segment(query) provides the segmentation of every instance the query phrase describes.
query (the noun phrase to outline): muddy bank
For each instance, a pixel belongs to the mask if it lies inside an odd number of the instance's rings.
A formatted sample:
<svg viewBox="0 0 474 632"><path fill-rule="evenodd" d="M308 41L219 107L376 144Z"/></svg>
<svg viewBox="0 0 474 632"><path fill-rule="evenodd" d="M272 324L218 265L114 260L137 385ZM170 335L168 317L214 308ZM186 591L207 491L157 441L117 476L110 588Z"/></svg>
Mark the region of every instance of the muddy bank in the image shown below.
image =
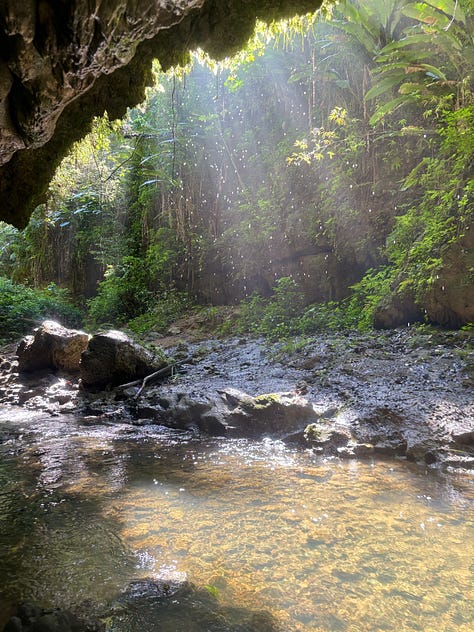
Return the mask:
<svg viewBox="0 0 474 632"><path fill-rule="evenodd" d="M270 344L261 340L241 339L186 341L182 334L165 339L150 339L155 345L166 344L168 359L179 362L176 372L164 382L148 386L137 396L139 386L91 393L80 388L78 376L47 372L19 376L12 346L1 354L0 403L4 406L21 407L54 415L73 414L95 421L126 421L138 425L155 424L228 436L260 436L268 434L301 445L325 456L357 458L378 454L419 461L433 467L474 470L474 366L471 335L467 332L437 332L406 329L369 334L324 334L307 340Z"/></svg>

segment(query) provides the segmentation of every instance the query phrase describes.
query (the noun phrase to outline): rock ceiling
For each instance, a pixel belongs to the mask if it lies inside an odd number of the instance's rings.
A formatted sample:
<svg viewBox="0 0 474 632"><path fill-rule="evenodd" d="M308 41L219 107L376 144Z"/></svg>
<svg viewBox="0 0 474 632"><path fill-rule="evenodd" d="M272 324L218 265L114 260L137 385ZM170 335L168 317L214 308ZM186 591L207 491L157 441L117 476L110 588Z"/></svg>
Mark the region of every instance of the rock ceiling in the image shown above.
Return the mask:
<svg viewBox="0 0 474 632"><path fill-rule="evenodd" d="M200 47L215 57L223 57L243 46L252 32L257 17L268 21L314 10L321 4L321 0L91 0L0 0L0 218L21 228L26 224L34 206L41 202L54 171L72 143L86 134L93 117L107 110L111 119L123 116L127 108L143 100L145 87L151 83L151 63L157 57L164 69L179 62L189 50Z"/></svg>

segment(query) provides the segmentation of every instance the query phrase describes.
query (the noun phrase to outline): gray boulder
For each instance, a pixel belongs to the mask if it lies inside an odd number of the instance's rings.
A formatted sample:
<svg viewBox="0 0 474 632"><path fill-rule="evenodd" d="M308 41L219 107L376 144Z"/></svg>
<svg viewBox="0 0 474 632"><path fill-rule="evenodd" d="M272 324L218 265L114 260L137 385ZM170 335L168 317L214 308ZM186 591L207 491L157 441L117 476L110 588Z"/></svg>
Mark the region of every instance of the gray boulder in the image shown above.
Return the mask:
<svg viewBox="0 0 474 632"><path fill-rule="evenodd" d="M309 424L306 428L304 434L304 438L307 443L312 446L315 451L323 454L338 455L340 448L346 447L353 439L351 435L347 429L336 427L332 424L328 423L323 420L322 422Z"/></svg>
<svg viewBox="0 0 474 632"><path fill-rule="evenodd" d="M156 360L152 353L133 341L123 332L111 330L107 332L95 334L90 340L87 348L83 351L80 363L80 371L82 383L85 387L94 386L116 386L134 380L141 379L164 367L166 363L160 360Z"/></svg>
<svg viewBox="0 0 474 632"><path fill-rule="evenodd" d="M220 392L227 410L226 419L228 436L247 437L269 435L277 437L283 437L305 427L310 421L314 421L317 417L312 404L304 398L293 393L270 393L252 397L235 389L229 389Z"/></svg>
<svg viewBox="0 0 474 632"><path fill-rule="evenodd" d="M254 397L234 388L229 388L212 393L160 393L158 398L153 396L149 402L156 414L150 415L150 405L143 412L143 416L152 417L164 425L179 429L197 429L213 436L244 437L257 437L270 436L282 439L290 436L297 432L302 432L307 425L318 417L311 402L294 393L272 393L259 395Z"/></svg>
<svg viewBox="0 0 474 632"><path fill-rule="evenodd" d="M20 343L17 349L19 372L30 372L45 369L58 369L68 372L78 372L81 355L86 348L89 340L89 335L84 332L65 328L57 322L48 320L43 322L35 331L34 335L25 337Z"/></svg>

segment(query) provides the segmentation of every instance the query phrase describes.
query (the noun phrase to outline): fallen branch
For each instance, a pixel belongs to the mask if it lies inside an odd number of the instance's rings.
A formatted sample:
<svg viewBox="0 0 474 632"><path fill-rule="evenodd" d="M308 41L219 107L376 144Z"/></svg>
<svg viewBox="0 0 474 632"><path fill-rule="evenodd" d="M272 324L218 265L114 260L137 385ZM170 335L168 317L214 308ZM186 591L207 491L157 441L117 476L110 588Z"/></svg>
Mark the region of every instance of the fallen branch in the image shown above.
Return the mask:
<svg viewBox="0 0 474 632"><path fill-rule="evenodd" d="M133 387L141 384L140 388L134 396L134 400L138 398L145 387L148 383L153 381L158 378L169 375L173 375L178 365L182 364L187 361L185 360L178 363L173 363L166 366L150 374L144 378L131 382L117 386L116 389L120 389L123 390L127 388Z"/></svg>

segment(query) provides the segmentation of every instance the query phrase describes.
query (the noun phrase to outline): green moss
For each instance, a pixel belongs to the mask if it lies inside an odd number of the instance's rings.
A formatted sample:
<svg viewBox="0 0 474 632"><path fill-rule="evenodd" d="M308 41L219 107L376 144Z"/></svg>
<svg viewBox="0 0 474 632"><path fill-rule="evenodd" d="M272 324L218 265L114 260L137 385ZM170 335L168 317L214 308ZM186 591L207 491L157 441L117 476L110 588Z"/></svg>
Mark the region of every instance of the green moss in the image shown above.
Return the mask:
<svg viewBox="0 0 474 632"><path fill-rule="evenodd" d="M254 409L265 409L274 404L279 403L280 399L280 395L276 393L272 393L268 394L263 394L258 396L254 398Z"/></svg>

